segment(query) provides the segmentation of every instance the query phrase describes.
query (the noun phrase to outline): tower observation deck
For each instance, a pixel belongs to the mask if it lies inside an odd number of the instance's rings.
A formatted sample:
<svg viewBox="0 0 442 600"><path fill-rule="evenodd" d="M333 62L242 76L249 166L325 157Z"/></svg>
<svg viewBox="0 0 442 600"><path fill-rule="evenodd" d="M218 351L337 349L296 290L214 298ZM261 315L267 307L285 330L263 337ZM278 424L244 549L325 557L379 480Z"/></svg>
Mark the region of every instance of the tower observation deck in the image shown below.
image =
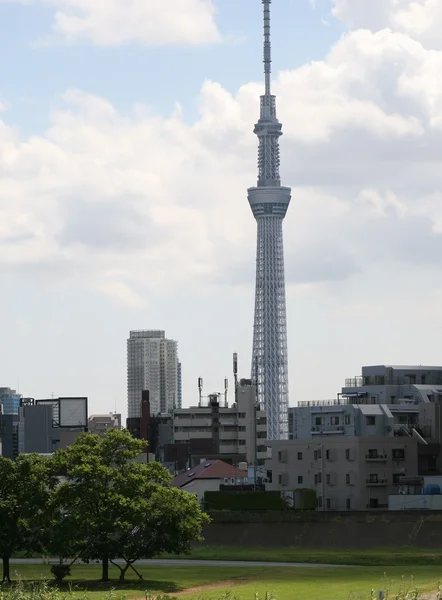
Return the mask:
<svg viewBox="0 0 442 600"><path fill-rule="evenodd" d="M279 170L280 163L279 139L282 134L282 126L276 117L276 98L271 92L271 33L270 10L271 0L262 0L264 11L264 58L265 92L260 101L260 118L254 129L259 141L258 160L258 186L248 189L248 200L257 224L256 284L252 362L252 380L257 385L258 400L266 410L267 420L268 439L288 439L288 370L286 304L283 239L283 223L291 198L291 188L281 186Z"/></svg>

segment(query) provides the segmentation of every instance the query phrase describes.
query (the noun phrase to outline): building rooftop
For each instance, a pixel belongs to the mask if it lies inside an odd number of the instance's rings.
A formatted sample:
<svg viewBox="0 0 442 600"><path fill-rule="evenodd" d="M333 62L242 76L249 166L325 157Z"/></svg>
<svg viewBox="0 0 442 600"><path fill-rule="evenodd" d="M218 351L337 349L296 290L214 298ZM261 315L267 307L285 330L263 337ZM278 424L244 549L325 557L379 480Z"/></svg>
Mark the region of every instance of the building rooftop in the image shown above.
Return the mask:
<svg viewBox="0 0 442 600"><path fill-rule="evenodd" d="M414 371L412 370L442 371L442 366L438 366L416 365L394 365L385 364L381 365L367 365L362 367L362 369L377 368L385 368L397 370Z"/></svg>
<svg viewBox="0 0 442 600"><path fill-rule="evenodd" d="M369 416L381 415L385 414L380 404L368 404L366 405L357 405L358 409L360 410L362 414Z"/></svg>
<svg viewBox="0 0 442 600"><path fill-rule="evenodd" d="M189 483L195 480L219 479L228 478L247 477L248 475L247 471L240 470L239 468L228 464L221 460L215 460L213 461L205 461L199 465L177 476L171 481L171 486L180 488L184 487Z"/></svg>

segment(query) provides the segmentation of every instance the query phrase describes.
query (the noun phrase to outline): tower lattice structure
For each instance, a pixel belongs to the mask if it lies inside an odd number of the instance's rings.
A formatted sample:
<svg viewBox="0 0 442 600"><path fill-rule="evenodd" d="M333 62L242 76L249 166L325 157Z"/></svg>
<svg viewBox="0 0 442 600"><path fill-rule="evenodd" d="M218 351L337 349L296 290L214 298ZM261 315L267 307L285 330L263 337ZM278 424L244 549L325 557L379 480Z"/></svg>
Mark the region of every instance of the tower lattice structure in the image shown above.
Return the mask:
<svg viewBox="0 0 442 600"><path fill-rule="evenodd" d="M283 239L283 223L291 198L291 188L281 186L279 173L280 161L279 139L282 134L282 126L276 117L276 98L271 92L271 35L270 10L271 0L262 0L264 11L264 56L265 92L261 99L260 118L254 129L259 141L258 160L258 186L248 189L248 198L257 226L256 286L252 364L252 379L257 387L258 401L266 409L267 421L268 439L288 439L288 366L286 304Z"/></svg>

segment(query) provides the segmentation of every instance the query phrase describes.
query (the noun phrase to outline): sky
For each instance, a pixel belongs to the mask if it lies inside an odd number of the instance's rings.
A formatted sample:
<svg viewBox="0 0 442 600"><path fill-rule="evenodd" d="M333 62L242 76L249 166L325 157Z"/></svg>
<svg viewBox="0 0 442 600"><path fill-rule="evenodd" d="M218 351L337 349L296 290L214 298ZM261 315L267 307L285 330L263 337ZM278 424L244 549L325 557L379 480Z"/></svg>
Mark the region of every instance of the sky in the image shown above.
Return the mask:
<svg viewBox="0 0 442 600"><path fill-rule="evenodd" d="M232 353L238 352L240 377L250 376L253 316L256 225L247 202L247 188L256 184L257 142L253 134L262 90L262 4L257 0L0 0L0 386L16 387L27 397L88 395L90 412L126 411L126 340L130 329L165 329L167 337L178 340L183 368L183 405L196 404L198 377L203 377L205 393L222 391L224 376L232 380ZM359 375L363 364L441 364L442 244L442 2L435 0L276 0L272 3L274 88L285 136L281 139L282 183L293 188L293 198L284 225L288 321L290 402L335 398L347 378Z"/></svg>

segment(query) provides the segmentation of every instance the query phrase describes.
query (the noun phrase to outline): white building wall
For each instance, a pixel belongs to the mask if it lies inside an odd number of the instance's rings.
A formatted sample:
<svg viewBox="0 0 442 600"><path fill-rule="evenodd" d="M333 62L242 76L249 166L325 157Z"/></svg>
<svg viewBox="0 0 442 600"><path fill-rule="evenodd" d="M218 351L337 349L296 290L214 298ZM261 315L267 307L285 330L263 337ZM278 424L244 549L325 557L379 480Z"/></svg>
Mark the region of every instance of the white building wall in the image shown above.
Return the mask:
<svg viewBox="0 0 442 600"><path fill-rule="evenodd" d="M194 480L184 487L179 488L190 493L196 494L201 503L204 499L204 495L206 491L219 491L222 480L218 479L198 479Z"/></svg>
<svg viewBox="0 0 442 600"><path fill-rule="evenodd" d="M136 418L140 416L142 390L149 390L150 405L152 414L166 413L173 410L178 396L178 353L176 341L165 339L165 331L132 331L127 342L127 374L128 396L128 418Z"/></svg>

